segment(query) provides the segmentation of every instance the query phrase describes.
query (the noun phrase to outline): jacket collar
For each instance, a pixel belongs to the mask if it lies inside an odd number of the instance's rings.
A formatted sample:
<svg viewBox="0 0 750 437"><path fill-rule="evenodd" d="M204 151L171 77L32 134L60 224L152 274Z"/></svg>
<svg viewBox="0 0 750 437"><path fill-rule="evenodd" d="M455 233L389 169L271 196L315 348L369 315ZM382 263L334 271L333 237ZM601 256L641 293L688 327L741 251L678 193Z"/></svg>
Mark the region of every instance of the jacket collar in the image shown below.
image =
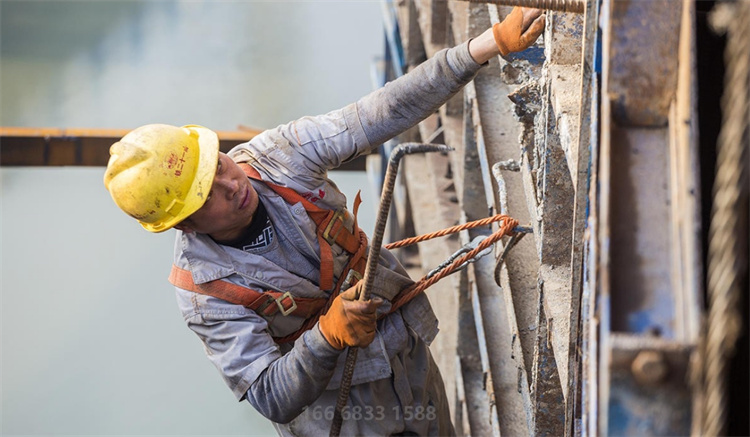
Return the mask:
<svg viewBox="0 0 750 437"><path fill-rule="evenodd" d="M226 250L207 235L195 233L187 233L177 230L177 236L176 240L177 244L181 250L179 257L184 259L176 259L177 264L186 263L192 273L194 282L200 284L227 277L236 272L231 257Z"/></svg>

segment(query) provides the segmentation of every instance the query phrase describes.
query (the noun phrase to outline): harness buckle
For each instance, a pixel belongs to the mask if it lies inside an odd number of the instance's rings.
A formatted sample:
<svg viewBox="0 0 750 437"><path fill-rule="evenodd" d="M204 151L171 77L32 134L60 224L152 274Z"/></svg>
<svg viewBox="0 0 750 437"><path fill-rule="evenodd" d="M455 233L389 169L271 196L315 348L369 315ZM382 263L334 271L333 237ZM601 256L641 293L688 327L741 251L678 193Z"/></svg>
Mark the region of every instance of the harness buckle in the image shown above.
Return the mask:
<svg viewBox="0 0 750 437"><path fill-rule="evenodd" d="M287 316L297 309L297 304L293 297L289 291L288 291L275 299L275 303L278 305L279 311L283 316ZM292 302L292 306L287 309L285 309L282 301L288 297Z"/></svg>
<svg viewBox="0 0 750 437"><path fill-rule="evenodd" d="M353 268L351 268L347 274L345 278L339 291L340 294L351 286L354 280L359 281L363 279L363 275Z"/></svg>
<svg viewBox="0 0 750 437"><path fill-rule="evenodd" d="M329 245L333 245L335 243L336 239L342 230L345 229L344 222L346 215L346 210L342 209L334 211L333 216L327 225L322 235L322 236ZM341 227L336 231L335 235L330 235L331 230L332 230L334 225L337 220L341 222Z"/></svg>

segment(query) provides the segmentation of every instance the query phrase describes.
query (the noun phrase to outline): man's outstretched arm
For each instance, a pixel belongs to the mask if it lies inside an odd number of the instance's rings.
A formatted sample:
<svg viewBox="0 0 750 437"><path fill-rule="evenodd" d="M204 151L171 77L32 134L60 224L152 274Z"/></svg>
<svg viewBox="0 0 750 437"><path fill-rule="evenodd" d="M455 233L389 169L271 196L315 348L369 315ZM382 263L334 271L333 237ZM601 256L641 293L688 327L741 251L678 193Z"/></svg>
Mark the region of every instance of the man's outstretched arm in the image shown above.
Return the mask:
<svg viewBox="0 0 750 437"><path fill-rule="evenodd" d="M516 8L505 20L473 39L454 48L442 50L407 74L362 98L357 102L324 115L303 118L267 131L232 150L229 155L238 162L251 161L255 167L264 169L272 181L298 190L316 192L328 171L362 154L371 152L373 148L409 129L433 113L472 80L481 67L494 56L523 50L532 44L544 30L544 18L541 11L536 9ZM283 147L286 142L292 147Z"/></svg>
<svg viewBox="0 0 750 437"><path fill-rule="evenodd" d="M453 48L442 50L407 74L387 84L382 88L359 100L356 104L357 117L369 142L373 146L384 142L407 130L433 113L472 80L482 66L490 59L495 56L524 50L534 43L544 30L545 20L541 10L516 7L502 22L495 25L476 38Z"/></svg>

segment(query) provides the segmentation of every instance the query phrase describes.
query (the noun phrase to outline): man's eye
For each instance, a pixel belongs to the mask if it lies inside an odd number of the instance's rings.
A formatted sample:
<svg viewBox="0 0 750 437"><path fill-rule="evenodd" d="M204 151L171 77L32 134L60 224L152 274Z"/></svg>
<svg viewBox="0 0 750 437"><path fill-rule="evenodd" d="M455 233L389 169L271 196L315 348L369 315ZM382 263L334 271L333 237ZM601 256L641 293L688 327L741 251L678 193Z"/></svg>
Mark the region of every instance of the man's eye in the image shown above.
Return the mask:
<svg viewBox="0 0 750 437"><path fill-rule="evenodd" d="M218 161L217 170L217 174L219 174L221 173L223 168L221 160Z"/></svg>
<svg viewBox="0 0 750 437"><path fill-rule="evenodd" d="M212 193L214 192L210 191L206 198L205 202L207 202L211 199L212 195Z"/></svg>

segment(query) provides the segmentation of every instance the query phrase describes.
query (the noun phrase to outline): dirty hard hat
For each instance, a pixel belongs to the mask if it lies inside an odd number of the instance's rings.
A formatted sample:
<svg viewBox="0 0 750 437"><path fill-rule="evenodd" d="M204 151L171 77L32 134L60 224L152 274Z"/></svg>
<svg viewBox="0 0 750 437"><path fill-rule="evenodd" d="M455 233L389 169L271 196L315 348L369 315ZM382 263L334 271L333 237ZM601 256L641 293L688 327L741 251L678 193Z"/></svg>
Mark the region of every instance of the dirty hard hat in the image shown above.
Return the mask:
<svg viewBox="0 0 750 437"><path fill-rule="evenodd" d="M111 146L110 157L104 178L104 184L119 208L139 221L144 228L151 232L161 232L171 228L199 209L204 203L211 188L218 162L219 141L215 132L201 126L191 125L180 127L161 124L151 124L133 130Z"/></svg>

